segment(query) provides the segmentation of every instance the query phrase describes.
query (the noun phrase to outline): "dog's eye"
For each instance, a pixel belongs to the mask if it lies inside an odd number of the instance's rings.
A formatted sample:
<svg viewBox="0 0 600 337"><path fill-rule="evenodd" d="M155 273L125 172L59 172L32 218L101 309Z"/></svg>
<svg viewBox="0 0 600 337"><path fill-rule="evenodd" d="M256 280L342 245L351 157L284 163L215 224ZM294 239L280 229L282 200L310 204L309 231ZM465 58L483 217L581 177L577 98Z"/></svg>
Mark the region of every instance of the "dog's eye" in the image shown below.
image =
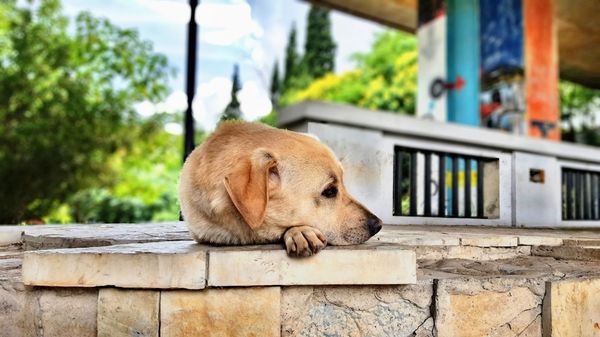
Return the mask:
<svg viewBox="0 0 600 337"><path fill-rule="evenodd" d="M337 187L333 186L330 186L322 192L322 196L326 197L327 198L333 198L337 196L338 191Z"/></svg>

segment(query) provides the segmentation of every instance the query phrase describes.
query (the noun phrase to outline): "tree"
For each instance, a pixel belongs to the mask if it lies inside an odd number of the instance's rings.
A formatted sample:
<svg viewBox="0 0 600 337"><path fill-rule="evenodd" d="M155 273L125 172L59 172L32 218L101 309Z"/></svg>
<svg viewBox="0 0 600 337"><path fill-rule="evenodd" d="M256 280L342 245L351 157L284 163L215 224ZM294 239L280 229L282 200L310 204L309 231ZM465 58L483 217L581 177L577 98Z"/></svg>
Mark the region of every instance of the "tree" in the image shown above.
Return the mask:
<svg viewBox="0 0 600 337"><path fill-rule="evenodd" d="M272 100L274 105L276 105L276 103L281 92L281 82L279 74L279 68L278 61L275 61L273 67L271 79L271 88L270 86L271 100Z"/></svg>
<svg viewBox="0 0 600 337"><path fill-rule="evenodd" d="M305 44L305 50L303 62L305 63L305 68L312 77L316 79L321 77L330 72L334 72L334 67L336 46L331 34L331 24L329 16L329 10L313 5L310 9L307 22L307 32Z"/></svg>
<svg viewBox="0 0 600 337"><path fill-rule="evenodd" d="M239 68L236 63L233 70L232 79L231 100L225 109L221 117L221 121L230 120L236 120L241 118L240 104L237 98L237 94L241 88L240 86L239 73Z"/></svg>
<svg viewBox="0 0 600 337"><path fill-rule="evenodd" d="M565 81L560 81L559 86L560 106L561 120L566 126L563 125L562 132L562 140L574 142L579 142L591 145L600 146L600 121L596 119L596 114L600 109L600 90L587 88L577 84Z"/></svg>
<svg viewBox="0 0 600 337"><path fill-rule="evenodd" d="M297 51L296 32L295 24L290 31L286 48L285 67L285 71L283 79L283 90L287 91L291 86L293 78L298 75L298 70L299 62L300 58Z"/></svg>
<svg viewBox="0 0 600 337"><path fill-rule="evenodd" d="M34 6L19 7L16 0L7 0L0 4L0 179L0 223L18 223L25 219L40 218L52 208L68 199L75 192L95 184L103 179L111 180L107 160L119 147L125 147L138 137L142 137L156 126L139 121L132 107L134 102L149 100L155 102L164 98L167 91L166 83L171 71L164 56L154 52L151 43L140 39L136 31L116 27L107 20L94 18L88 13L80 13L74 21L74 30L69 30L69 20L62 15L59 0L42 0Z"/></svg>
<svg viewBox="0 0 600 337"><path fill-rule="evenodd" d="M353 57L357 65L357 69L341 74L329 73L313 82L304 89L287 92L281 99L282 104L290 104L304 100L322 100L350 104L373 109L410 114L414 114L416 98L417 58L416 40L413 36L400 32L385 32L378 35L370 51L366 53L357 54Z"/></svg>

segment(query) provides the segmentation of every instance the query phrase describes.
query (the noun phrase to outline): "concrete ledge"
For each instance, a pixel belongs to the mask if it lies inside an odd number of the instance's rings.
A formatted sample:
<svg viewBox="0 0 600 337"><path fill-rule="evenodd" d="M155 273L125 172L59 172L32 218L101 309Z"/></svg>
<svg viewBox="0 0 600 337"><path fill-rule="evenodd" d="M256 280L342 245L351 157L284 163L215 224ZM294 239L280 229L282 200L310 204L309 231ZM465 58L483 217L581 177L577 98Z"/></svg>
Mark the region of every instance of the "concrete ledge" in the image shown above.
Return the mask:
<svg viewBox="0 0 600 337"><path fill-rule="evenodd" d="M344 247L329 247L315 256L299 259L287 257L285 251L280 248L255 250L218 250L209 252L209 276L208 285L217 287L222 286L311 285L366 285L411 284L416 283L416 256L413 251L379 247L359 246L352 249Z"/></svg>
<svg viewBox="0 0 600 337"><path fill-rule="evenodd" d="M202 289L206 284L206 247L190 241L176 241L168 242L118 245L105 247L47 250L25 252L23 263L23 284L35 286L79 287L114 286L128 288L169 288Z"/></svg>
<svg viewBox="0 0 600 337"><path fill-rule="evenodd" d="M72 287L88 287L111 286L126 288L183 289L202 289L206 287L243 286L286 285L321 285L410 284L416 282L416 259L414 251L374 245L365 245L354 247L329 247L315 256L301 259L289 258L280 245L232 247L212 247L200 245L192 241L173 241L157 243L129 244L104 247L46 250L25 252L23 264L23 284L35 286Z"/></svg>

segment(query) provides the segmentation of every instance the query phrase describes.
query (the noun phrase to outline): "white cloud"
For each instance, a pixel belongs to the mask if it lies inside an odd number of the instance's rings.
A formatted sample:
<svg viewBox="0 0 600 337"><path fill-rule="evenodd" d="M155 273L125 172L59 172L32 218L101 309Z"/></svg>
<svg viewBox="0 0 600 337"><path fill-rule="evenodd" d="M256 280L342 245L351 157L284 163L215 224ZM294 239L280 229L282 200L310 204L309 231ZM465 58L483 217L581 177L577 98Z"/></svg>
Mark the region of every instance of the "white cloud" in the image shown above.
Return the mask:
<svg viewBox="0 0 600 337"><path fill-rule="evenodd" d="M252 18L251 7L244 1L237 1L233 3L211 2L204 2L199 5L196 12L198 24L200 25L200 36L202 41L211 44L223 46L228 46L236 43L246 37L259 39L263 36L264 32L261 26Z"/></svg>
<svg viewBox="0 0 600 337"><path fill-rule="evenodd" d="M136 103L133 105L136 112L142 117L149 117L157 113L178 113L184 111L187 107L187 96L184 92L180 91L173 91L167 98L164 102L160 102L156 104L149 101L144 101Z"/></svg>
<svg viewBox="0 0 600 337"><path fill-rule="evenodd" d="M170 122L171 123L167 123L164 127L164 130L170 134L179 135L183 134L183 127L180 123Z"/></svg>
<svg viewBox="0 0 600 337"><path fill-rule="evenodd" d="M142 117L149 117L156 113L155 105L148 101L142 101L144 102L135 103L134 106L134 110Z"/></svg>
<svg viewBox="0 0 600 337"><path fill-rule="evenodd" d="M230 94L232 86L231 80L225 77L216 77L205 83L201 83L198 88L196 95L192 104L194 118L199 125L205 130L210 131L215 128L222 113L230 101Z"/></svg>
<svg viewBox="0 0 600 337"><path fill-rule="evenodd" d="M157 104L156 107L157 112L176 113L184 111L187 107L187 95L182 91L174 91L169 95L165 101Z"/></svg>
<svg viewBox="0 0 600 337"><path fill-rule="evenodd" d="M246 81L242 88L237 94L241 106L240 106L244 119L249 120L255 120L268 114L272 111L272 104L267 91L257 83L253 81Z"/></svg>

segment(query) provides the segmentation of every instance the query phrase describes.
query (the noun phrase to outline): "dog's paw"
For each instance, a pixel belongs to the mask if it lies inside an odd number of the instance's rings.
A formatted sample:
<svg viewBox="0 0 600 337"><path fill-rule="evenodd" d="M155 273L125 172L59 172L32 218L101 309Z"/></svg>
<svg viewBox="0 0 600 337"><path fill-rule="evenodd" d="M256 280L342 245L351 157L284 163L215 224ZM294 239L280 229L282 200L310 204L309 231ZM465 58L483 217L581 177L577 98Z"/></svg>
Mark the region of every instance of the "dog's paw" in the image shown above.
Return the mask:
<svg viewBox="0 0 600 337"><path fill-rule="evenodd" d="M327 242L326 238L319 230L309 226L299 226L290 228L285 232L283 237L288 255L294 257L307 257L317 253L326 246Z"/></svg>

